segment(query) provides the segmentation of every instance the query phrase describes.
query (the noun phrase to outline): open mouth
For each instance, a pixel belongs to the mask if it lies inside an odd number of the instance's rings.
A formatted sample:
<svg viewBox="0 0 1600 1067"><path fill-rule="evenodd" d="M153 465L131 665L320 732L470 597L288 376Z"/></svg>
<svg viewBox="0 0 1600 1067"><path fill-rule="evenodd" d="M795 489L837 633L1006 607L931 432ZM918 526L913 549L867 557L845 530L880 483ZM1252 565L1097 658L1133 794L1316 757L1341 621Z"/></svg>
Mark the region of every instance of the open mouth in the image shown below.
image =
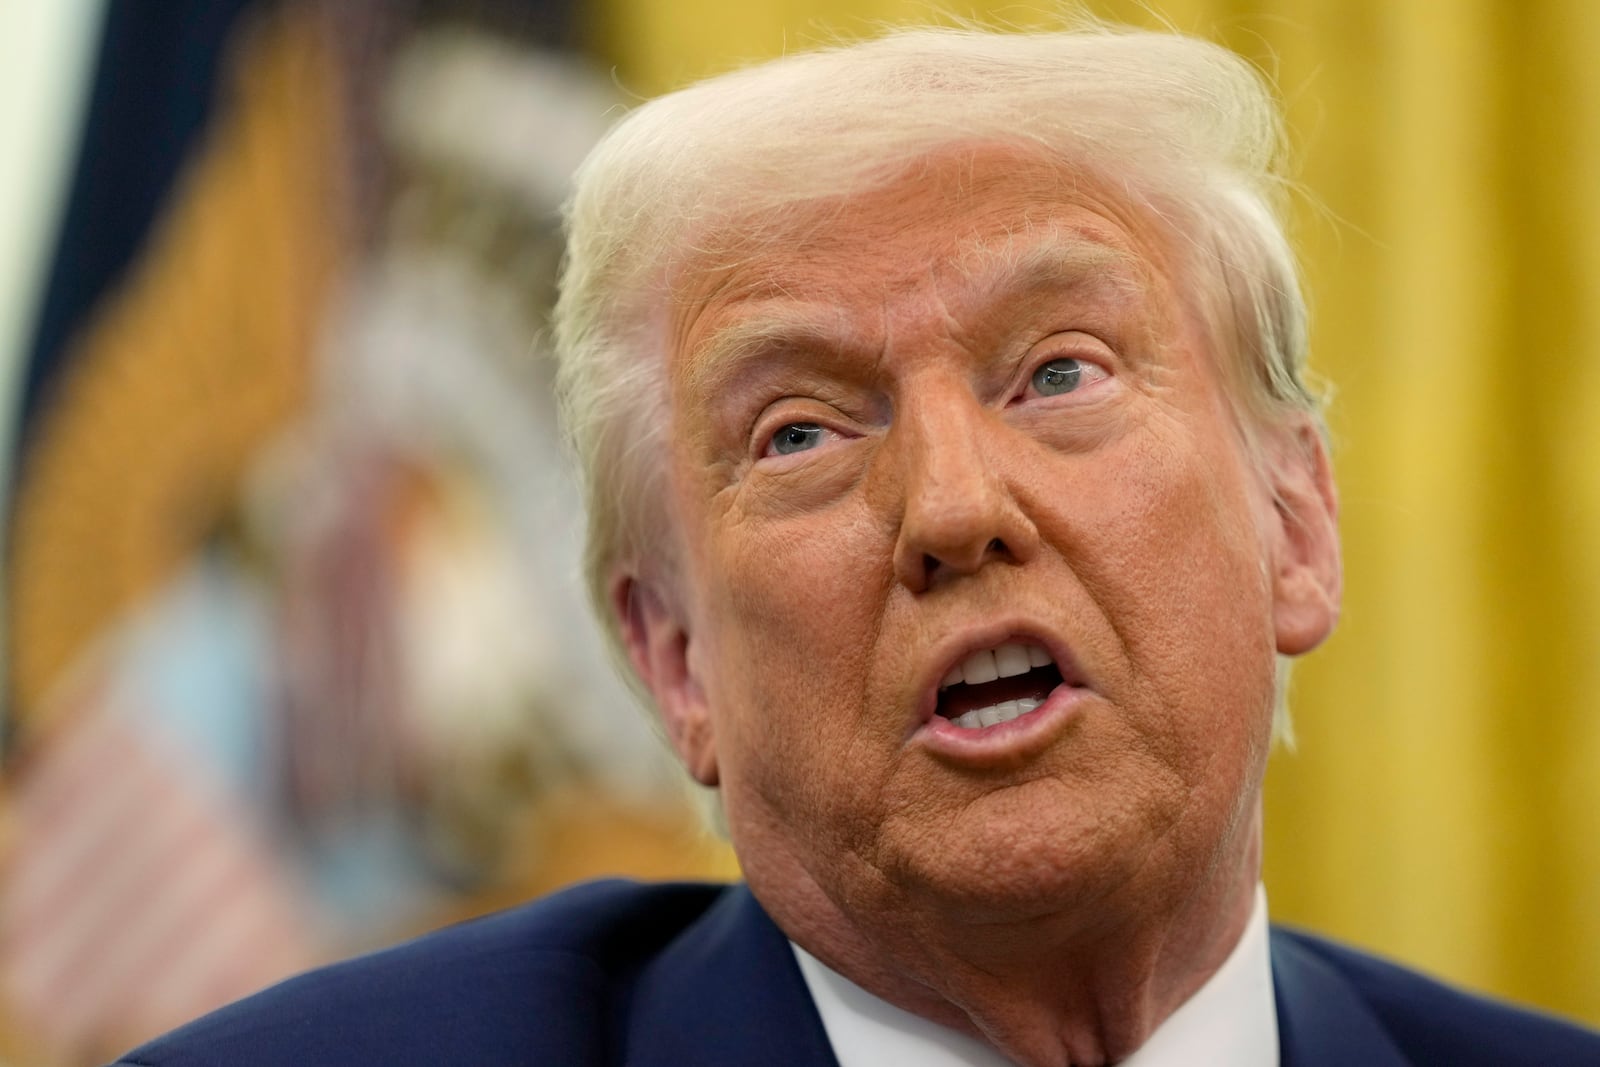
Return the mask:
<svg viewBox="0 0 1600 1067"><path fill-rule="evenodd" d="M1009 722L1038 708L1063 681L1062 673L1049 654L1040 646L1009 642L995 648L974 652L950 670L941 682L936 707L937 714L949 720L957 727L974 730Z"/></svg>

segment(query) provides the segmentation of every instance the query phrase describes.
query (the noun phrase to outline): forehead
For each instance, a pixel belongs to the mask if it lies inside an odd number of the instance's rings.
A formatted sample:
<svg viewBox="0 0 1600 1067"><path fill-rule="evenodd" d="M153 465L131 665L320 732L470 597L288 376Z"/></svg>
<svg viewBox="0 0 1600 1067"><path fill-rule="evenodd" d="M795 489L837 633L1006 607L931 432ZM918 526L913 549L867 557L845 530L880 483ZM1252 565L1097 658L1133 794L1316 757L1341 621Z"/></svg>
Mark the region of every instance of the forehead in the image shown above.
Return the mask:
<svg viewBox="0 0 1600 1067"><path fill-rule="evenodd" d="M932 295L953 320L965 318L988 306L1005 307L1037 290L1088 287L1127 296L1147 291L1167 277L1166 259L1152 223L1106 190L1104 182L1055 162L1013 150L991 149L935 156L887 184L853 198L803 205L781 220L752 220L753 235L730 223L685 260L673 284L670 348L680 362L690 356L695 377L716 372L715 364L776 334L814 333L826 345L830 320L869 314L889 320L899 295Z"/></svg>

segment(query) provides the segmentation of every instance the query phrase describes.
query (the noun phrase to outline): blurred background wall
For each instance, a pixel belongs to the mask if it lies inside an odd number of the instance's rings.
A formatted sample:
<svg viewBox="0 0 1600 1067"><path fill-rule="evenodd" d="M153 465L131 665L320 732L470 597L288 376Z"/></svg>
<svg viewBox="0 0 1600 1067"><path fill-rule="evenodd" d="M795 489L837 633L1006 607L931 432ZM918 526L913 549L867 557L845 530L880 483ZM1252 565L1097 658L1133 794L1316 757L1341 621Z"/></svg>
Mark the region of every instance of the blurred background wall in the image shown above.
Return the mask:
<svg viewBox="0 0 1600 1067"><path fill-rule="evenodd" d="M885 22L932 20L927 4L878 0L504 0L76 2L0 8L0 379L15 420L8 470L5 702L0 750L0 1062L88 1064L176 1021L295 969L598 873L729 877L731 858L696 832L693 806L593 644L575 587L576 499L558 460L538 339L560 243L552 221L567 172L621 106L738 63ZM1455 980L1600 1024L1600 459L1600 10L1585 0L1304 0L1103 2L1089 9L1122 22L1170 26L1217 39L1257 62L1280 86L1304 192L1295 226L1315 306L1315 366L1337 386L1332 416L1348 563L1341 630L1295 674L1296 749L1277 754L1269 775L1267 879L1274 915L1370 946ZM1021 27L1049 22L1036 8L994 3L960 13Z"/></svg>

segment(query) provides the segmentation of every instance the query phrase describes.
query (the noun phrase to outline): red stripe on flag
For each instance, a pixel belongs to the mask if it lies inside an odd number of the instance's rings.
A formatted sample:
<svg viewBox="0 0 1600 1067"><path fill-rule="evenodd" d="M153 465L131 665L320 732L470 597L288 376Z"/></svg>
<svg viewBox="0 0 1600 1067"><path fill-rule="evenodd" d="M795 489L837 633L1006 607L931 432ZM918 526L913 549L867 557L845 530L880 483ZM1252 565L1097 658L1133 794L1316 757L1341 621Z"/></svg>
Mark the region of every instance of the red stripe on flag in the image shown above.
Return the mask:
<svg viewBox="0 0 1600 1067"><path fill-rule="evenodd" d="M45 748L36 752L12 788L14 835L0 900L0 978L14 1011L48 1042L65 1047L86 1045L102 1035L152 1035L312 963L315 957L308 922L283 870L236 801L179 750L104 704L80 707Z"/></svg>

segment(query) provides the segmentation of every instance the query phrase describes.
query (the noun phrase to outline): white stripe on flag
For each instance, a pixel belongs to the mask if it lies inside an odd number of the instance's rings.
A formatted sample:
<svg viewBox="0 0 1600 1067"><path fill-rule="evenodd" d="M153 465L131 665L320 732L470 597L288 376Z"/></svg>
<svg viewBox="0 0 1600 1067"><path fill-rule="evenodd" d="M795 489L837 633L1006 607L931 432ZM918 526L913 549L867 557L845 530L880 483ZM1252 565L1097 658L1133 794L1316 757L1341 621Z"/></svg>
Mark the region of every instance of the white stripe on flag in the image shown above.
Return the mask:
<svg viewBox="0 0 1600 1067"><path fill-rule="evenodd" d="M180 751L100 700L101 692L78 690L88 698L55 720L64 724L48 745L33 753L11 787L13 832L0 893L0 984L14 1013L47 1043L66 1048L87 1046L107 1035L152 1035L311 964L316 956L305 910L289 887L289 879L238 803Z"/></svg>

